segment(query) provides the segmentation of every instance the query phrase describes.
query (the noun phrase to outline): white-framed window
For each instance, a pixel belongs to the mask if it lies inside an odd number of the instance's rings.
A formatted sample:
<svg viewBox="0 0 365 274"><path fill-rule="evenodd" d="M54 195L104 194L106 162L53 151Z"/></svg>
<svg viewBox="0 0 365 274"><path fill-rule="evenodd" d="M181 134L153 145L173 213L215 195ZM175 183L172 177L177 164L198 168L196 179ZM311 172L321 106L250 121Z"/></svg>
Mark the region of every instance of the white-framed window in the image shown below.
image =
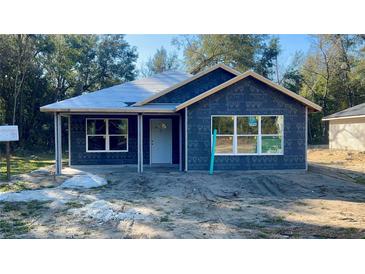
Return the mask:
<svg viewBox="0 0 365 274"><path fill-rule="evenodd" d="M86 152L128 152L128 118L86 118Z"/></svg>
<svg viewBox="0 0 365 274"><path fill-rule="evenodd" d="M213 130L217 128L216 151L216 155L283 155L284 133L284 119L283 115L212 115L211 120L211 136L213 136Z"/></svg>

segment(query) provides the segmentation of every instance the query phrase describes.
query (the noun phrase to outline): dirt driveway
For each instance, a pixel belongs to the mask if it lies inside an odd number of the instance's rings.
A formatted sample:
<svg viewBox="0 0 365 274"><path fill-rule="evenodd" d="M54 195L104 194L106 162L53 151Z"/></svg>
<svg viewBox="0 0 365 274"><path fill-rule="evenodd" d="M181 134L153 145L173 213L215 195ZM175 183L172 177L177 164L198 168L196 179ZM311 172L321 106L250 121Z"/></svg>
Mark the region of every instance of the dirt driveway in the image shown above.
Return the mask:
<svg viewBox="0 0 365 274"><path fill-rule="evenodd" d="M74 190L75 198L63 204L58 204L54 202L0 203L0 237L5 238L365 238L365 189L364 185L316 172L245 172L217 173L211 176L204 172L181 173L177 172L146 172L142 175L136 174L134 170L114 170L103 169L99 171L93 168L93 172L108 179L108 185L96 189ZM99 208L92 206L110 206L100 220ZM133 216L123 219L113 217L137 211Z"/></svg>

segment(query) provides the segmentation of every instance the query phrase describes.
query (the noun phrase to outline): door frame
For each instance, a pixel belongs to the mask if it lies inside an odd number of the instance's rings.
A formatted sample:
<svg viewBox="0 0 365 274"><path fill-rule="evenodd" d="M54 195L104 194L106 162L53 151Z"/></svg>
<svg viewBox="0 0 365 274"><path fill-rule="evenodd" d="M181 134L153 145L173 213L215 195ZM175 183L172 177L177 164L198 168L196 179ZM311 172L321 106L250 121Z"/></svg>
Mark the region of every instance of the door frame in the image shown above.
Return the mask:
<svg viewBox="0 0 365 274"><path fill-rule="evenodd" d="M172 128L173 119L171 118L166 118L154 117L149 119L149 152L150 150L149 157L150 155L149 163L151 167L152 165L152 132L151 121L154 120L170 120L171 122L171 146L172 146L173 129ZM171 159L171 163L162 164L158 164L158 163L155 165L172 165L173 163L173 147L171 147Z"/></svg>

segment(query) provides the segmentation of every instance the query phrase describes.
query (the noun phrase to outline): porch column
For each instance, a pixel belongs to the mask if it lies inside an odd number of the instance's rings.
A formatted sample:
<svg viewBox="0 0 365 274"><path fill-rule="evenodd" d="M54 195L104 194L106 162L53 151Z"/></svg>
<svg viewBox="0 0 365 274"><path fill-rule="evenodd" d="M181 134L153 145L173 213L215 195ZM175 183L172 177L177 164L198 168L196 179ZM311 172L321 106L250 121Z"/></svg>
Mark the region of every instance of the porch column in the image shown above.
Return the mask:
<svg viewBox="0 0 365 274"><path fill-rule="evenodd" d="M141 114L140 123L140 164L141 162L140 170L141 174L143 171L144 158L143 155L143 114Z"/></svg>
<svg viewBox="0 0 365 274"><path fill-rule="evenodd" d="M68 119L68 166L71 167L71 117L69 114Z"/></svg>
<svg viewBox="0 0 365 274"><path fill-rule="evenodd" d="M189 171L188 170L188 109L186 106L185 111L185 172Z"/></svg>
<svg viewBox="0 0 365 274"><path fill-rule="evenodd" d="M182 171L182 148L183 150L182 145L182 117L180 113L179 118L179 171Z"/></svg>
<svg viewBox="0 0 365 274"><path fill-rule="evenodd" d="M143 118L142 114L138 114L137 125L137 143L138 165L137 163L138 168L137 169L138 173L142 173L143 171Z"/></svg>
<svg viewBox="0 0 365 274"><path fill-rule="evenodd" d="M61 129L61 117L59 113L55 113L54 116L55 139L55 174L57 175L61 175L62 171L62 148Z"/></svg>

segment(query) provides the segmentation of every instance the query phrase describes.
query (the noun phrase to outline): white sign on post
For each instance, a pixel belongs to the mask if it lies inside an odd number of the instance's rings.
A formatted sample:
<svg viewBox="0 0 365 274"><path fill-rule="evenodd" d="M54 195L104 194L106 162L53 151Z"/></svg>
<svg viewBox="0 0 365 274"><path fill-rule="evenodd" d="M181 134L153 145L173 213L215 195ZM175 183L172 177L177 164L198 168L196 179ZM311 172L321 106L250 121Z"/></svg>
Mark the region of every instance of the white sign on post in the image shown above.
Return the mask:
<svg viewBox="0 0 365 274"><path fill-rule="evenodd" d="M19 140L18 127L19 126L0 126L0 142L11 141L17 141Z"/></svg>

